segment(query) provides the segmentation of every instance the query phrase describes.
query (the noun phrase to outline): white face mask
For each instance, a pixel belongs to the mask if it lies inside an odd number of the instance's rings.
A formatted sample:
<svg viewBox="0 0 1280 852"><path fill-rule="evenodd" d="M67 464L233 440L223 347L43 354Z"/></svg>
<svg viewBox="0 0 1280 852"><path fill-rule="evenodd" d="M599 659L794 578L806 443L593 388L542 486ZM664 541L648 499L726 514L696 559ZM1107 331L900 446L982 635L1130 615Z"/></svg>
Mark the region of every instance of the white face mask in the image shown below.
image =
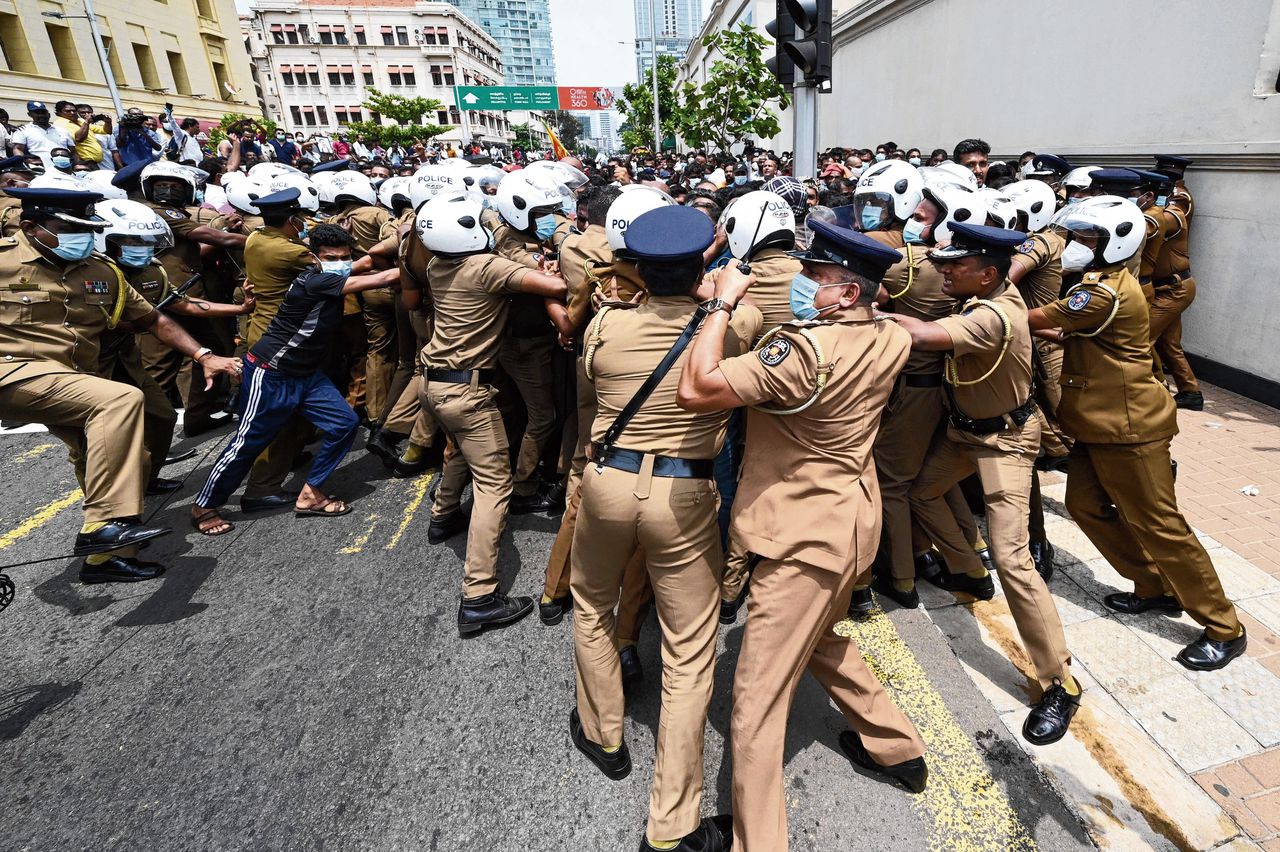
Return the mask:
<svg viewBox="0 0 1280 852"><path fill-rule="evenodd" d="M1062 266L1064 271L1082 271L1095 261L1095 251L1079 242L1073 240L1064 249L1062 257Z"/></svg>

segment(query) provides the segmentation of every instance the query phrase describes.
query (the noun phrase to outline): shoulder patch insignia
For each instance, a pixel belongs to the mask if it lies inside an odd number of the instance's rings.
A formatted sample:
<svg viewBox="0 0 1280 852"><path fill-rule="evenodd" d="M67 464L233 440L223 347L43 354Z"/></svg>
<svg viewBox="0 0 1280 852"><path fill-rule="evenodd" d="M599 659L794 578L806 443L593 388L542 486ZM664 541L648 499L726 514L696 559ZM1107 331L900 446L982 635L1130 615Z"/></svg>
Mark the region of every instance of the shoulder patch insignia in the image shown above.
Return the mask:
<svg viewBox="0 0 1280 852"><path fill-rule="evenodd" d="M187 218L185 213L165 208L161 208L157 211L167 218L174 220L179 220Z"/></svg>
<svg viewBox="0 0 1280 852"><path fill-rule="evenodd" d="M1091 294L1083 289L1072 294L1067 301L1067 308L1072 311L1081 311L1088 305L1091 299Z"/></svg>
<svg viewBox="0 0 1280 852"><path fill-rule="evenodd" d="M789 354L792 346L788 340L781 338L776 338L759 351L758 355L759 359L765 366L774 367L781 363Z"/></svg>
<svg viewBox="0 0 1280 852"><path fill-rule="evenodd" d="M85 280L85 294L94 295L110 295L110 286L109 282L105 281Z"/></svg>
<svg viewBox="0 0 1280 852"><path fill-rule="evenodd" d="M1029 238L1017 247L1017 251L1024 254L1031 253L1034 249L1035 245L1033 239Z"/></svg>

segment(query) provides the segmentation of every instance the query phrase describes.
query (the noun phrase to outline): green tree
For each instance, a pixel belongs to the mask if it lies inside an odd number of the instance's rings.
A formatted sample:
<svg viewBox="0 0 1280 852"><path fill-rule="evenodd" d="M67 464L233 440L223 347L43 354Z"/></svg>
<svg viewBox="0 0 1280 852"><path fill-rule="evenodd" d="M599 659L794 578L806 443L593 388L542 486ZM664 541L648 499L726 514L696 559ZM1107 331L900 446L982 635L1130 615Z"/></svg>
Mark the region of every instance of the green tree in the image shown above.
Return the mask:
<svg viewBox="0 0 1280 852"><path fill-rule="evenodd" d="M567 150L572 151L576 150L580 143L582 134L582 124L580 120L568 112L558 110L554 130Z"/></svg>
<svg viewBox="0 0 1280 852"><path fill-rule="evenodd" d="M268 138L272 137L277 127L277 123L269 119L259 118L252 118L240 113L228 113L223 115L219 125L210 129L208 133L210 146L216 149L217 144L226 138L233 129L237 132L242 132L246 129L262 130Z"/></svg>
<svg viewBox="0 0 1280 852"><path fill-rule="evenodd" d="M651 72L642 82L623 86L623 98L616 103L625 120L620 129L624 146L629 149L643 147L656 152L661 140L653 140L653 92ZM658 96L660 129L663 137L676 135L680 129L680 106L676 82L677 66L675 56L661 54L658 59Z"/></svg>
<svg viewBox="0 0 1280 852"><path fill-rule="evenodd" d="M533 130L529 124L526 123L522 124L512 125L511 129L514 134L514 138L512 142L513 146L527 152L540 149L542 146Z"/></svg>
<svg viewBox="0 0 1280 852"><path fill-rule="evenodd" d="M352 122L347 127L352 134L364 136L367 141L387 147L397 144L408 148L418 141L425 141L453 129L453 126L424 123L423 116L436 113L443 104L437 99L414 97L382 92L374 88L368 88L368 95L362 105L366 109L396 123L384 124L379 121Z"/></svg>
<svg viewBox="0 0 1280 852"><path fill-rule="evenodd" d="M725 152L746 138L766 139L780 133L778 117L769 106L775 100L781 109L788 108L790 100L781 82L767 68L764 53L769 41L750 25L743 23L736 29L722 30L703 38L702 44L710 51L720 55L708 70L707 80L700 86L688 81L681 87L680 134L691 147Z"/></svg>

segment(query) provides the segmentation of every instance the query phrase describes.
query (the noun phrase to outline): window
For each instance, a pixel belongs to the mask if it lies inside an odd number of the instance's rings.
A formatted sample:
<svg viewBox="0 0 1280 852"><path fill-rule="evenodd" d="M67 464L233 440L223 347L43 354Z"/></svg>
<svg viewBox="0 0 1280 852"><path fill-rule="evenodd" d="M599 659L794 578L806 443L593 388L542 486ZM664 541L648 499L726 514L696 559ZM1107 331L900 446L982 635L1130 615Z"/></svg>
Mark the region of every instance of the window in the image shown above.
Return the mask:
<svg viewBox="0 0 1280 852"><path fill-rule="evenodd" d="M125 77L119 58L118 53L115 49L113 39L107 36L102 36L103 46L108 58L109 65L116 80L123 81ZM4 39L1 34L0 39ZM12 70L21 70L15 68Z"/></svg>
<svg viewBox="0 0 1280 852"><path fill-rule="evenodd" d="M334 39L333 34L329 25L319 25L318 28L319 40L321 44L331 45L334 44Z"/></svg>
<svg viewBox="0 0 1280 852"><path fill-rule="evenodd" d="M411 66L405 66L401 67L393 66L388 66L388 73L390 85L395 86L412 86L416 84L416 70Z"/></svg>
<svg viewBox="0 0 1280 852"><path fill-rule="evenodd" d="M299 37L300 43L310 43L309 25L305 24L296 25Z"/></svg>
<svg viewBox="0 0 1280 852"><path fill-rule="evenodd" d="M297 25L291 24L286 24L284 27L284 32L287 44L299 44L299 34L297 30Z"/></svg>
<svg viewBox="0 0 1280 852"><path fill-rule="evenodd" d="M319 123L325 125L329 124L326 107L322 106L317 106L316 109L319 121Z"/></svg>
<svg viewBox="0 0 1280 852"><path fill-rule="evenodd" d="M334 26L333 28L334 44L345 45L349 44L344 26Z"/></svg>
<svg viewBox="0 0 1280 852"><path fill-rule="evenodd" d="M64 79L77 80L86 80L72 33L68 27L46 23L46 29L54 54L60 77Z"/></svg>
<svg viewBox="0 0 1280 852"><path fill-rule="evenodd" d="M132 45L136 63L137 63L144 87L151 89L156 89L161 87L149 45L134 43Z"/></svg>
<svg viewBox="0 0 1280 852"><path fill-rule="evenodd" d="M354 33L357 45L366 45L367 43L364 25L354 25Z"/></svg>
<svg viewBox="0 0 1280 852"><path fill-rule="evenodd" d="M341 85L341 77L339 67L330 65L332 66L326 66L326 72L329 85Z"/></svg>
<svg viewBox="0 0 1280 852"><path fill-rule="evenodd" d="M0 56L6 69L23 73L36 73L36 66L19 19L17 15L0 12Z"/></svg>
<svg viewBox="0 0 1280 852"><path fill-rule="evenodd" d="M442 68L438 65L429 66L433 85L438 87L443 85Z"/></svg>
<svg viewBox="0 0 1280 852"><path fill-rule="evenodd" d="M403 26L395 26L396 42L402 46L407 46L409 43L407 27Z"/></svg>
<svg viewBox="0 0 1280 852"><path fill-rule="evenodd" d="M369 86L374 86L374 76L372 66L366 65L362 65L361 70L364 85Z"/></svg>
<svg viewBox="0 0 1280 852"><path fill-rule="evenodd" d="M440 45L449 45L449 38L448 29L445 27L439 27L437 30L437 36Z"/></svg>
<svg viewBox="0 0 1280 852"><path fill-rule="evenodd" d="M182 95L191 95L192 91L183 59L180 53L168 51L166 53L176 92Z"/></svg>
<svg viewBox="0 0 1280 852"><path fill-rule="evenodd" d="M433 45L437 44L435 30L433 27L424 27L421 32L422 38L422 43L426 45Z"/></svg>
<svg viewBox="0 0 1280 852"><path fill-rule="evenodd" d="M443 71L444 82L446 86L451 86L455 85L454 66L444 66Z"/></svg>
<svg viewBox="0 0 1280 852"><path fill-rule="evenodd" d="M292 67L287 65L279 66L279 77L282 86L291 86L295 85Z"/></svg>
<svg viewBox="0 0 1280 852"><path fill-rule="evenodd" d="M216 20L217 16L211 0L196 0L197 12L200 17L211 20Z"/></svg>
<svg viewBox="0 0 1280 852"><path fill-rule="evenodd" d="M438 110L436 114L436 121L438 125L443 125L448 123L448 115L447 111L443 110Z"/></svg>
<svg viewBox="0 0 1280 852"><path fill-rule="evenodd" d="M290 106L290 114L292 121L295 126L303 124L302 112L298 106Z"/></svg>
<svg viewBox="0 0 1280 852"><path fill-rule="evenodd" d="M234 94L231 90L231 83L224 62L212 61L211 65L215 82L217 87L216 98L223 100L229 100Z"/></svg>
<svg viewBox="0 0 1280 852"><path fill-rule="evenodd" d="M382 26L380 29L383 45L394 45L394 39L393 28L390 26Z"/></svg>
<svg viewBox="0 0 1280 852"><path fill-rule="evenodd" d="M273 44L285 44L286 42L283 30L283 26L279 24L274 24L269 27Z"/></svg>

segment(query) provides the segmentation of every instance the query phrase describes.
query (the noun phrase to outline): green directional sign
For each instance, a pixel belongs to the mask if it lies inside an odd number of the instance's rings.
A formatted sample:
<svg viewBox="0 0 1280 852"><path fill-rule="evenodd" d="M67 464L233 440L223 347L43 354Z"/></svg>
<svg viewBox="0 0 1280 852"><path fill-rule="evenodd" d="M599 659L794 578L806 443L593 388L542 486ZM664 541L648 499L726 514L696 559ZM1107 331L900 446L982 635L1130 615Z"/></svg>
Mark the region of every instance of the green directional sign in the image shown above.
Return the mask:
<svg viewBox="0 0 1280 852"><path fill-rule="evenodd" d="M529 109L542 110L557 109L559 105L558 89L553 86L543 86L521 87L513 86L473 87L461 86L456 88L456 103L461 110L516 110Z"/></svg>

